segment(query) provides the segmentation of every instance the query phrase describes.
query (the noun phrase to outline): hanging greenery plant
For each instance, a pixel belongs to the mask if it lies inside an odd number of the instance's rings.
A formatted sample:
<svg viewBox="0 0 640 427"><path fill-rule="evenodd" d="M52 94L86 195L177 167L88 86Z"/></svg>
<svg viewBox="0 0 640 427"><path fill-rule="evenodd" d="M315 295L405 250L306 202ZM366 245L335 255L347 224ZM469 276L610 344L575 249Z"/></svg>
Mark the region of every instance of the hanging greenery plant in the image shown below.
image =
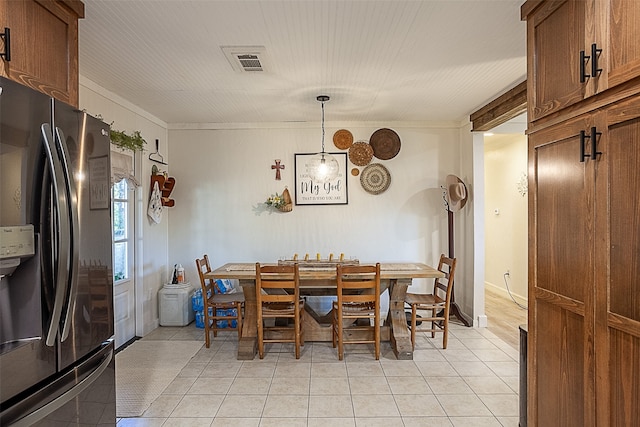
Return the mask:
<svg viewBox="0 0 640 427"><path fill-rule="evenodd" d="M141 136L140 131L135 131L130 135L122 131L111 129L110 132L110 139L112 143L119 147L124 149L128 149L134 151L143 151L146 142Z"/></svg>
<svg viewBox="0 0 640 427"><path fill-rule="evenodd" d="M109 126L110 126L110 139L111 143L123 149L128 149L134 152L144 150L144 145L146 142L141 136L140 131L135 131L130 135L129 135L123 131L120 131L113 129L114 122L112 121ZM104 120L101 114L97 114L94 116L100 120ZM85 112L87 110L82 110Z"/></svg>

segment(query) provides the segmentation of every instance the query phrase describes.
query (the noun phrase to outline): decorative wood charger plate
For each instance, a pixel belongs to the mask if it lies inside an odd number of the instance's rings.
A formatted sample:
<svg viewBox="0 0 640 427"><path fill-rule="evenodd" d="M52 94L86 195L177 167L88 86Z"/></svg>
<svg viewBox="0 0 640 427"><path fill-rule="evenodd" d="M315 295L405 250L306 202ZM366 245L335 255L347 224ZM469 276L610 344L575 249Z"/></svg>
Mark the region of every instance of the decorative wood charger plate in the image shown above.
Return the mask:
<svg viewBox="0 0 640 427"><path fill-rule="evenodd" d="M340 149L345 150L350 148L353 142L353 136L351 132L345 129L340 129L334 133L333 137L333 141L335 146Z"/></svg>
<svg viewBox="0 0 640 427"><path fill-rule="evenodd" d="M375 157L381 160L388 160L394 158L400 150L401 144L400 139L396 132L387 128L382 128L374 132L371 136L369 142L373 150L373 153Z"/></svg>
<svg viewBox="0 0 640 427"><path fill-rule="evenodd" d="M359 141L352 144L350 148L348 153L349 159L354 165L359 166L365 166L369 164L372 159L373 155L373 150L371 146L367 143L363 141Z"/></svg>
<svg viewBox="0 0 640 427"><path fill-rule="evenodd" d="M376 163L372 163L364 168L360 176L360 181L364 190L371 194L375 195L380 194L387 190L391 182L391 177L389 171L382 164Z"/></svg>

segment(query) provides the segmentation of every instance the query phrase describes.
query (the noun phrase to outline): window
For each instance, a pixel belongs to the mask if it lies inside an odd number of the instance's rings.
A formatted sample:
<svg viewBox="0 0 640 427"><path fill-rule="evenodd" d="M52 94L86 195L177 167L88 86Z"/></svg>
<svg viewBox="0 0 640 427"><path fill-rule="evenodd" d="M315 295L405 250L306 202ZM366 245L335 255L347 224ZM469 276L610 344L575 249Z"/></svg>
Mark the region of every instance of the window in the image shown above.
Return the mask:
<svg viewBox="0 0 640 427"><path fill-rule="evenodd" d="M129 259L128 255L129 237L129 210L128 187L127 180L124 179L113 185L112 193L113 207L113 263L114 281L129 279Z"/></svg>

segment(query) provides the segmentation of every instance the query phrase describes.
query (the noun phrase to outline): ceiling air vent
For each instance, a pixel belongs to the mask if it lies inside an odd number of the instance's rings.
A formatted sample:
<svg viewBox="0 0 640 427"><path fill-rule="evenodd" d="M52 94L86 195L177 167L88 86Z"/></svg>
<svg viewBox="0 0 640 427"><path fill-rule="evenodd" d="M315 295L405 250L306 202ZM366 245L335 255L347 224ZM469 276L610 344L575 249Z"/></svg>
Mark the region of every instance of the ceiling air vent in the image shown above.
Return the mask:
<svg viewBox="0 0 640 427"><path fill-rule="evenodd" d="M267 67L265 65L265 48L262 46L222 46L221 48L233 69L238 72L260 72L267 71Z"/></svg>
<svg viewBox="0 0 640 427"><path fill-rule="evenodd" d="M242 67L244 71L263 71L263 68L260 59L258 55L248 54L240 54L242 55L237 55L237 59Z"/></svg>

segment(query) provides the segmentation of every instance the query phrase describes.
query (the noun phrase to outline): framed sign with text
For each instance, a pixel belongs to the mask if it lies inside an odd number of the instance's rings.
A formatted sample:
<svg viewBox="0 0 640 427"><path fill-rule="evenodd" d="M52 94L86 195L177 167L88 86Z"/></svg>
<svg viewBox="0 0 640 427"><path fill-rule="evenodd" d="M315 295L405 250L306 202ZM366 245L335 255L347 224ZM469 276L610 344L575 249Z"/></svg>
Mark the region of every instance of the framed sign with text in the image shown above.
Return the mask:
<svg viewBox="0 0 640 427"><path fill-rule="evenodd" d="M339 175L334 179L327 182L314 182L309 176L307 169L307 162L318 153L304 153L300 154L295 154L295 205L323 205L348 204L347 179L347 153L329 153L338 161L339 169Z"/></svg>

